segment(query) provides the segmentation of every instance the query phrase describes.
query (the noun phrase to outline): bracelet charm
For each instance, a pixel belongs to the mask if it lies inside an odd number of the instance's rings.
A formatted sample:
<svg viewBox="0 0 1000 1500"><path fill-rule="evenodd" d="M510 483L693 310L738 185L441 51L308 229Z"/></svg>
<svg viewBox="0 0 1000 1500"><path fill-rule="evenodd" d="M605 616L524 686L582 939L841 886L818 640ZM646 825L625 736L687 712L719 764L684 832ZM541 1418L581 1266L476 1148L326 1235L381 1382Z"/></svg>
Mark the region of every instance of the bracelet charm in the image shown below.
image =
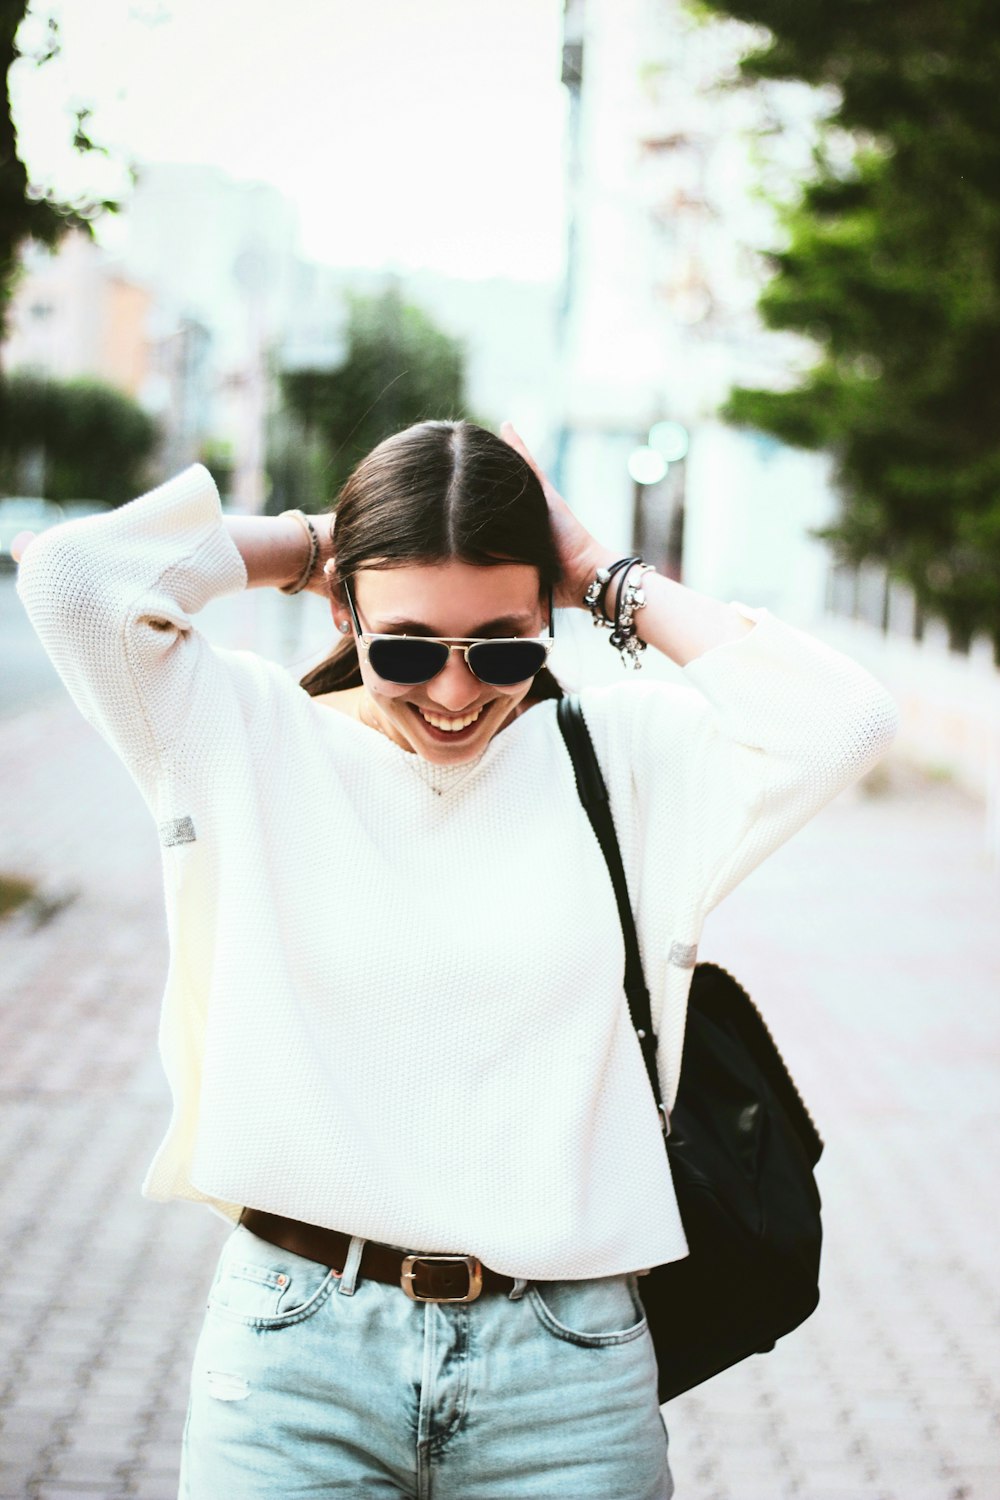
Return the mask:
<svg viewBox="0 0 1000 1500"><path fill-rule="evenodd" d="M641 585L641 580L646 571L654 571L652 564L642 564L635 578L627 577L622 604L616 625L616 632L621 639L616 643L622 652L624 666L637 670L641 669L640 655L646 648L646 643L638 637L634 621L635 612L646 606L646 597Z"/></svg>

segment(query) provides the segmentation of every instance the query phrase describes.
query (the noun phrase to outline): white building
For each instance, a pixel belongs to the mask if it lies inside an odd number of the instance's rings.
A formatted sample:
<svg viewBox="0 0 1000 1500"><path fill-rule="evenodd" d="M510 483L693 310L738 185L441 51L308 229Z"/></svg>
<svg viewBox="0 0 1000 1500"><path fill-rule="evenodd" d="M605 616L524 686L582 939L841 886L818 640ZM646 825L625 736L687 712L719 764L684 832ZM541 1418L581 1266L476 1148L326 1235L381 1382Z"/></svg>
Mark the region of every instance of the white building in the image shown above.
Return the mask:
<svg viewBox="0 0 1000 1500"><path fill-rule="evenodd" d="M825 582L814 543L798 548L807 527L826 519L831 505L824 464L799 453L776 454L755 439L721 429L714 414L733 382L770 380L802 359L800 342L764 332L754 311L761 278L755 251L775 233L772 218L754 196L753 136L763 107L748 94L717 90L747 43L747 27L695 20L679 0L567 0L563 75L572 98L570 168L571 219L562 343L564 411L557 447L560 478L591 528L643 546L651 559L677 573L669 536L677 505L686 499L684 578L696 588L748 597L802 620L822 610ZM692 434L687 469L638 495L626 469L629 456L655 421L680 421ZM758 519L758 499L765 492L771 496L769 512ZM643 535L636 537L639 502L647 515ZM772 490L780 473L780 501ZM778 506L786 524L774 524Z"/></svg>
<svg viewBox="0 0 1000 1500"><path fill-rule="evenodd" d="M9 308L3 352L3 368L57 381L87 376L100 379L138 398L149 373L151 296L145 286L123 273L84 232L75 229L66 235L56 255L33 241L27 244Z"/></svg>
<svg viewBox="0 0 1000 1500"><path fill-rule="evenodd" d="M951 652L941 626L920 628L905 590L888 588L876 568L847 579L812 532L837 513L828 459L722 426L715 412L732 385L792 385L811 356L803 341L764 332L754 312L763 273L757 251L777 242L777 224L754 193L763 174L780 193L807 167L811 125L821 102L811 90L785 85L769 93L715 90L753 36L747 27L695 19L679 0L565 0L564 78L571 100L568 172L571 216L560 344L563 409L551 450L557 481L587 526L611 545L638 545L649 560L677 575L682 549L684 583L719 597L757 604L835 641L876 671L897 695L905 714L899 748L988 799L988 847L1000 861L1000 677L984 644L967 656ZM692 437L683 471L640 493L626 471L629 454L660 419L681 421ZM754 132L776 115L797 128L769 138L769 159L762 160Z"/></svg>
<svg viewBox="0 0 1000 1500"><path fill-rule="evenodd" d="M119 256L130 274L154 287L167 329L206 329L210 343L201 349L203 379L199 382L200 424L204 440L233 455L232 502L241 509L257 512L264 506L264 424L270 400L269 354L289 323L298 259L298 229L294 209L278 190L263 184L235 182L218 168L156 163L142 168L123 217ZM171 427L177 426L169 368L158 370L145 398L152 409L172 413ZM191 351L183 344L176 352L183 360Z"/></svg>

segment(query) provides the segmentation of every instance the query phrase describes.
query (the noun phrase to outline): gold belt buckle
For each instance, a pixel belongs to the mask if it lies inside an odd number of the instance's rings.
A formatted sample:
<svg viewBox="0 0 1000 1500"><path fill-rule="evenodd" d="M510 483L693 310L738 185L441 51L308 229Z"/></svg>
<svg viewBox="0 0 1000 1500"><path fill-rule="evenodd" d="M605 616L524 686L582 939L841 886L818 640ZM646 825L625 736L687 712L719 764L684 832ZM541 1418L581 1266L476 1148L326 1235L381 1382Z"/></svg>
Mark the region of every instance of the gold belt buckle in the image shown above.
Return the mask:
<svg viewBox="0 0 1000 1500"><path fill-rule="evenodd" d="M481 1262L475 1256L465 1255L417 1254L404 1256L401 1271L401 1287L412 1300L423 1302L454 1303L468 1303L478 1299L483 1287ZM423 1296L416 1291L414 1284L416 1274L415 1267L419 1262L439 1264L465 1264L469 1274L469 1285L467 1293L461 1296L443 1297Z"/></svg>

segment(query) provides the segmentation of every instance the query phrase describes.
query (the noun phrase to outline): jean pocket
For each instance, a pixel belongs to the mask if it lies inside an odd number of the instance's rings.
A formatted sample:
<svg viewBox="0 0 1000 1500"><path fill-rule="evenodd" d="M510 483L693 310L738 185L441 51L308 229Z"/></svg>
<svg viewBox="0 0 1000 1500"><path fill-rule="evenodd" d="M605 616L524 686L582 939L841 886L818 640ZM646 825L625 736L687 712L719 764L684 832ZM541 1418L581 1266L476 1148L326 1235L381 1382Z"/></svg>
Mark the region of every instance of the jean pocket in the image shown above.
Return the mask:
<svg viewBox="0 0 1000 1500"><path fill-rule="evenodd" d="M555 1336L570 1343L597 1348L627 1343L641 1336L648 1328L635 1274L629 1274L585 1280L571 1280L529 1283L528 1297L542 1325Z"/></svg>
<svg viewBox="0 0 1000 1500"><path fill-rule="evenodd" d="M315 1313L328 1297L337 1280L337 1275L329 1267L273 1245L253 1234L243 1225L238 1224L224 1245L208 1300L208 1311L225 1319L263 1330L280 1328L304 1321Z"/></svg>

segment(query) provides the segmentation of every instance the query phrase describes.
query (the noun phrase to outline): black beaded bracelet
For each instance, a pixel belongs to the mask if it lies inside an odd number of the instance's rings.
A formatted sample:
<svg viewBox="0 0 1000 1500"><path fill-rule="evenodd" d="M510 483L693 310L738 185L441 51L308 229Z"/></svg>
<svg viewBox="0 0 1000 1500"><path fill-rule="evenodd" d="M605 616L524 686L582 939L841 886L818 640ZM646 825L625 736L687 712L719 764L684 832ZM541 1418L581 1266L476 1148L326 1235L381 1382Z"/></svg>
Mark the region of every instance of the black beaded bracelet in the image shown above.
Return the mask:
<svg viewBox="0 0 1000 1500"><path fill-rule="evenodd" d="M626 571L635 563L643 560L637 555L622 558L613 563L607 569L599 567L596 571L595 577L585 592L583 603L591 609L594 626L614 629L617 614L609 616L606 611L605 600L608 587L613 578L622 570Z"/></svg>

